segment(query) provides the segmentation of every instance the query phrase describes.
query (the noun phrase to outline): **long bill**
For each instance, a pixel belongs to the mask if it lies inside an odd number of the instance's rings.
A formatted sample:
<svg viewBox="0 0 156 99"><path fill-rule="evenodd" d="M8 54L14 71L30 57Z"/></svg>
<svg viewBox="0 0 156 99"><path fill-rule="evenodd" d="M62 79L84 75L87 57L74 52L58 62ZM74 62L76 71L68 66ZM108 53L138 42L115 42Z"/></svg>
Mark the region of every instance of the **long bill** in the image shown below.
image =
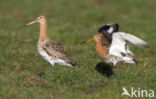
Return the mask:
<svg viewBox="0 0 156 99"><path fill-rule="evenodd" d="M37 22L36 20L33 21L28 23L19 27L20 28L22 28L28 26Z"/></svg>
<svg viewBox="0 0 156 99"><path fill-rule="evenodd" d="M81 44L87 43L92 41L95 40L94 37L90 39L85 41L81 42Z"/></svg>

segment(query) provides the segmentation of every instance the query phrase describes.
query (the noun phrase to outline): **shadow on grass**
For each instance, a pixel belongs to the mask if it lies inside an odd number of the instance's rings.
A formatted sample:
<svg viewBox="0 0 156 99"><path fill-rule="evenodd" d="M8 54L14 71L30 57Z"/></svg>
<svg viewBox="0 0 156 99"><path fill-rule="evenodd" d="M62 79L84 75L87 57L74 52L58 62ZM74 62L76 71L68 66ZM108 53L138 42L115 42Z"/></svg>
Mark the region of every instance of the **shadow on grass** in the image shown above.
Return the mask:
<svg viewBox="0 0 156 99"><path fill-rule="evenodd" d="M38 75L40 77L44 77L45 76L45 72L39 72Z"/></svg>
<svg viewBox="0 0 156 99"><path fill-rule="evenodd" d="M110 65L103 62L101 62L97 64L95 68L95 70L102 74L103 75L108 77L108 78L112 76L114 74L113 69L114 68Z"/></svg>

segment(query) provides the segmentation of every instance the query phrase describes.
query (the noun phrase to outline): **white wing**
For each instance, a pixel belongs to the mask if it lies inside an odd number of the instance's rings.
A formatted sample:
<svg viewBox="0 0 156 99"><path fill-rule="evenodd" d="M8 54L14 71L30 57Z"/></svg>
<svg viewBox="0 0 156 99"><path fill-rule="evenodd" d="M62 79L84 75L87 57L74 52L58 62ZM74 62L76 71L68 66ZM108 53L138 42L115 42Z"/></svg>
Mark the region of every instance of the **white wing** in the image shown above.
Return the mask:
<svg viewBox="0 0 156 99"><path fill-rule="evenodd" d="M149 48L149 46L146 42L139 38L130 34L129 34L122 32L118 32L118 33L122 38L123 39L126 41L131 43L137 46L144 47L145 48Z"/></svg>
<svg viewBox="0 0 156 99"><path fill-rule="evenodd" d="M143 47L147 47L145 48L149 47L146 42L135 36L122 32L115 32L117 33L113 33L112 36L112 42L111 46L109 50L109 54L121 57L123 57L123 54L128 54L133 55L133 54L129 49L128 44L129 42L135 45Z"/></svg>
<svg viewBox="0 0 156 99"><path fill-rule="evenodd" d="M124 46L128 44L127 43L118 33L113 33L112 36L112 43L109 50L109 54L111 55L120 56L118 57L123 57L121 53L122 52L123 53L127 53L126 46Z"/></svg>

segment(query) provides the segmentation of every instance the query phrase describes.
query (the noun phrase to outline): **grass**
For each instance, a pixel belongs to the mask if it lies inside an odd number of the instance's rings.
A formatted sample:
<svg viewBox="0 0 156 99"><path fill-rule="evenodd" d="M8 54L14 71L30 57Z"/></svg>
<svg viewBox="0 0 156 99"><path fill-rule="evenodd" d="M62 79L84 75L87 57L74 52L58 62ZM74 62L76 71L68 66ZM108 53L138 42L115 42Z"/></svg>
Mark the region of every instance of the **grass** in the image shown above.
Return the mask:
<svg viewBox="0 0 156 99"><path fill-rule="evenodd" d="M121 97L122 87L129 89L132 87L150 90L151 89L156 90L156 48L155 44L156 40L155 25L156 16L155 9L156 11L155 0L35 0L13 0L3 1L1 0L0 7L0 83L0 98L5 99L52 99L50 98L59 99L127 99L130 97L124 96ZM80 42L91 37L96 33L98 28L103 25L110 23L119 23L121 31L127 32L135 35L147 41L152 48L144 49L133 46L131 46L131 50L135 53L135 58L139 61L139 65L127 64L121 63L117 65L118 72L113 75L112 66L105 65L101 66L101 59L97 55L95 51L95 43L91 43L84 45L80 45ZM48 64L38 53L36 47L39 31L39 25L35 24L30 27L21 30L17 30L18 27L32 20L42 14L46 14L48 17L48 31L49 35L52 39L61 43L69 54L78 64L78 68L63 67L56 64L57 72L52 71L50 73L48 69Z"/></svg>

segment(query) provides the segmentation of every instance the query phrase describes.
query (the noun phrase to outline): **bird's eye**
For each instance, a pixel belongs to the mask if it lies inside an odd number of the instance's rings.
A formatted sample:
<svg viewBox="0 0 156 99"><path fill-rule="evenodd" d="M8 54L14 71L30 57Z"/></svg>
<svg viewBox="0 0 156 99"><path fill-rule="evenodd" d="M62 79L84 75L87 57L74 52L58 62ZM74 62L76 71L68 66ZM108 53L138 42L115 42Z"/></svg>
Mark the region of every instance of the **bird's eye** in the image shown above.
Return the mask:
<svg viewBox="0 0 156 99"><path fill-rule="evenodd" d="M42 17L41 16L36 19L39 20L42 18Z"/></svg>

